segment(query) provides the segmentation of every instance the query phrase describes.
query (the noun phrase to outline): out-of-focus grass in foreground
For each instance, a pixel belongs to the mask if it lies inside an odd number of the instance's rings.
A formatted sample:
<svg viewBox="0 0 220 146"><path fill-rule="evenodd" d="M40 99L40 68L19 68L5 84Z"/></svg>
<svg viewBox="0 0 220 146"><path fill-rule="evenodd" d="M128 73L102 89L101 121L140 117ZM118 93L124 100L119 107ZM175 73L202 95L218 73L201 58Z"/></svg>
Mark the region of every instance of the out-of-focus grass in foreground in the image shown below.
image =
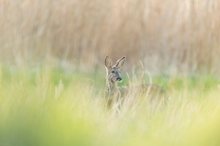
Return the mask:
<svg viewBox="0 0 220 146"><path fill-rule="evenodd" d="M13 69L6 67L1 67L0 73L0 146L94 146L161 146L181 145L194 146L215 146L220 145L220 118L219 79L212 76L170 77L158 77L154 78L154 82L162 85L166 89L166 93L169 98L169 101L166 106L153 110L149 103L143 103L133 108L127 109L118 114L106 109L104 105L104 77L80 73L66 73L60 70L44 68L32 70L30 69Z"/></svg>

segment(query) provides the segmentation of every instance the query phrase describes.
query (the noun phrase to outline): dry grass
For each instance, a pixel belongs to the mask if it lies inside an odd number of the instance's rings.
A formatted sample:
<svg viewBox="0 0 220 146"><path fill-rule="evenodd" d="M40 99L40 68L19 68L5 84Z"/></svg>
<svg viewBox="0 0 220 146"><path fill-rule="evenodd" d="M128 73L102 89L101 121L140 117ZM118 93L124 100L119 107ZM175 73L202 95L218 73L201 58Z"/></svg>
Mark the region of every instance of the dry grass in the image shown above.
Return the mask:
<svg viewBox="0 0 220 146"><path fill-rule="evenodd" d="M218 97L220 93L219 78L211 75L191 74L196 72L205 73L220 73L220 62L219 58L220 52L220 2L215 0L110 0L24 0L0 0L0 129L0 146L7 146L74 146L134 146L138 145L167 146L173 145L184 146L213 146L220 145L219 136L220 109L219 105L220 101ZM171 74L152 78L153 82L165 87L169 100L166 106L152 106L148 99L144 99L139 95L132 92L126 97L127 104L123 104L120 113L105 108L103 93L104 89L104 74L99 74L99 67L103 69L104 58L107 54L115 59L127 55L127 69L133 72L134 76L139 77L139 67L132 68L141 60L144 65L144 70L149 72L149 78L154 73ZM85 74L79 71L83 69L87 70ZM188 72L188 76L180 76ZM71 69L80 69L75 72ZM95 74L91 72L96 70ZM146 78L146 82L150 79Z"/></svg>
<svg viewBox="0 0 220 146"><path fill-rule="evenodd" d="M121 0L123 1L113 0L109 1L105 0L62 0L58 1L48 0L24 0L20 1L8 0L0 0L0 47L1 61L19 65L37 63L42 64L46 61L53 62L57 60L63 65L73 63L77 66L85 66L93 69L103 61L106 54L118 59L122 54L128 56L129 64L137 63L140 60L144 61L145 66L152 72L156 72L175 73L182 72L186 73L199 71L217 73L219 72L219 60L220 50L219 46L220 38L220 2L217 0L193 0L135 0Z"/></svg>

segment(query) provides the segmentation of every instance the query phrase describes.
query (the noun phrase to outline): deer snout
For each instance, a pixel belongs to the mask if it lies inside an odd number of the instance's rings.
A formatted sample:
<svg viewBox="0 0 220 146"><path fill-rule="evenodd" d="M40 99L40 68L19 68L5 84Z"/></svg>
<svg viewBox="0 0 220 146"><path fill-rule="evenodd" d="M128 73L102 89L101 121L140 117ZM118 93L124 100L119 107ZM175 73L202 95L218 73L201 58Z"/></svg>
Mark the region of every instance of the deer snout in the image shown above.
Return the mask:
<svg viewBox="0 0 220 146"><path fill-rule="evenodd" d="M120 81L123 79L121 77L116 77L118 78L115 80Z"/></svg>

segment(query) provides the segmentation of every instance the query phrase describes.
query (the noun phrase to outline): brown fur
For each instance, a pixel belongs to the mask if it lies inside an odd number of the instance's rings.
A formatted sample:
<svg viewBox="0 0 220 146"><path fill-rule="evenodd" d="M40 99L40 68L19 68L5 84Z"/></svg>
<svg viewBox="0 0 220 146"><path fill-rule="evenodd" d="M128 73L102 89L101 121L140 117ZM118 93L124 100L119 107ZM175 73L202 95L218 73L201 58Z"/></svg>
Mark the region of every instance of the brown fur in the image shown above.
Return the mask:
<svg viewBox="0 0 220 146"><path fill-rule="evenodd" d="M115 64L113 64L111 59L107 56L105 59L106 75L106 91L105 96L107 100L107 105L108 107L112 107L115 104L117 106L121 105L123 102L125 97L128 96L129 92L135 92L139 95L143 96L147 96L150 97L150 101L152 101L158 97L161 97L162 93L163 95L165 91L159 86L155 84L143 84L132 86L132 85L127 87L121 88L118 87L118 81L122 80L121 73L121 71L120 70L125 61L125 57L123 57L117 60Z"/></svg>

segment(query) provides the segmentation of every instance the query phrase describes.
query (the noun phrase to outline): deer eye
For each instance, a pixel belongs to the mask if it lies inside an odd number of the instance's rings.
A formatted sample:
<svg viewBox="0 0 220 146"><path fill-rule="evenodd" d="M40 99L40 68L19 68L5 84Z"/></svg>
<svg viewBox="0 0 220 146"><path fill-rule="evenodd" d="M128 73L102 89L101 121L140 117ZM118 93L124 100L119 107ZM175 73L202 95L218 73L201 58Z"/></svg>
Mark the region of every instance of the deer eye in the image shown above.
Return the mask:
<svg viewBox="0 0 220 146"><path fill-rule="evenodd" d="M112 72L111 70L111 73L115 73L114 69Z"/></svg>

